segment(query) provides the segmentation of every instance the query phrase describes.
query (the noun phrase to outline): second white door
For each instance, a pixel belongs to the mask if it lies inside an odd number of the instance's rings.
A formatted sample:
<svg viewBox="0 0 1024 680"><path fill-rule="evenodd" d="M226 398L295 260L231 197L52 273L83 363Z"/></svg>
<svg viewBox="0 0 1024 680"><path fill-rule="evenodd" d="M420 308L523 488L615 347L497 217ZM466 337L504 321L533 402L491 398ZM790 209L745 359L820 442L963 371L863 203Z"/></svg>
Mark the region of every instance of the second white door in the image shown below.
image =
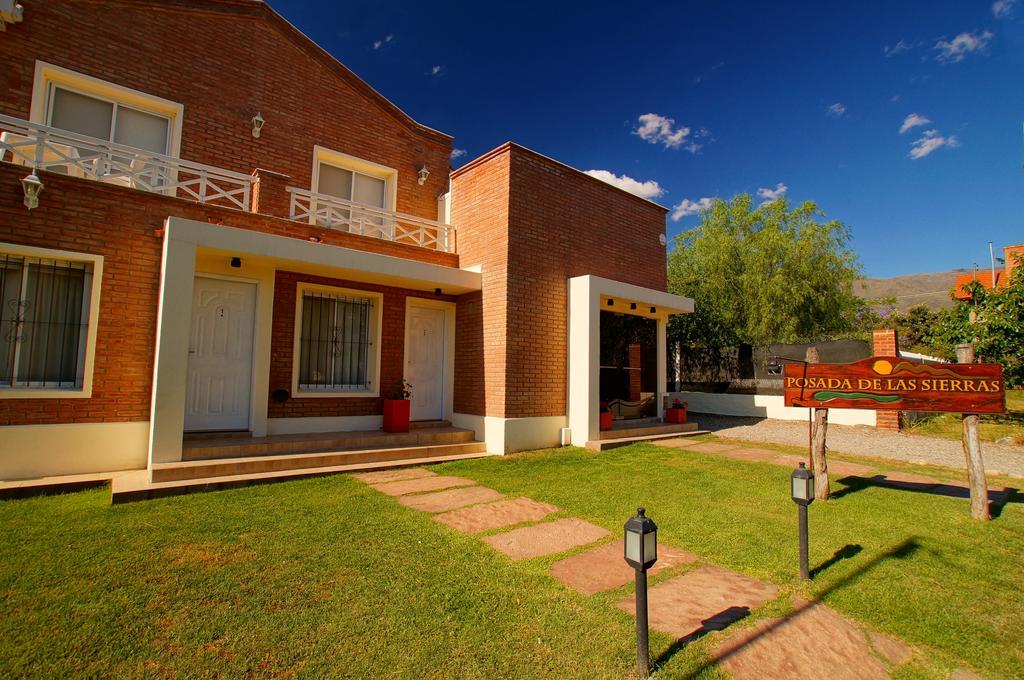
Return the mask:
<svg viewBox="0 0 1024 680"><path fill-rule="evenodd" d="M446 311L438 308L410 305L408 309L406 335L406 365L405 378L412 386L410 420L441 420L444 416L444 396Z"/></svg>

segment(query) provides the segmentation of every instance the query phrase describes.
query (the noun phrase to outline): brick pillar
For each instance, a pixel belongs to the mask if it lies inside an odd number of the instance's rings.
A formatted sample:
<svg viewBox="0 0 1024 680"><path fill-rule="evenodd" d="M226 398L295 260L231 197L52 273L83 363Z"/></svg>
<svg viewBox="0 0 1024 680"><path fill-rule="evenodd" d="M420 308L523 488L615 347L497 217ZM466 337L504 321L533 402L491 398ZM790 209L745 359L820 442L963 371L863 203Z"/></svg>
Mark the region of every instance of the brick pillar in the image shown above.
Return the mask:
<svg viewBox="0 0 1024 680"><path fill-rule="evenodd" d="M253 184L251 196L251 212L283 218L290 218L290 194L286 191L290 176L264 169L258 168L252 173L253 179Z"/></svg>
<svg viewBox="0 0 1024 680"><path fill-rule="evenodd" d="M641 368L641 345L637 343L629 344L628 350L629 354L629 401L640 401L642 371Z"/></svg>
<svg viewBox="0 0 1024 680"><path fill-rule="evenodd" d="M873 356L899 356L898 349L898 339L896 330L892 329L873 331ZM898 432L901 428L901 415L899 411L878 410L876 414L876 429Z"/></svg>

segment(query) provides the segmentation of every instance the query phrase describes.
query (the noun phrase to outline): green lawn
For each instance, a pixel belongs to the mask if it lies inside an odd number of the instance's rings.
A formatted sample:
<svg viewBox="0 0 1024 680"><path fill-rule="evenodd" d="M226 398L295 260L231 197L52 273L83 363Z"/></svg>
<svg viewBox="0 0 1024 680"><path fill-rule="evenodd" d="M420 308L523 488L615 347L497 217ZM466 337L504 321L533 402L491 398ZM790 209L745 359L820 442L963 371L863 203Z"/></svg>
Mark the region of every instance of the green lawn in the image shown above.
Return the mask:
<svg viewBox="0 0 1024 680"><path fill-rule="evenodd" d="M982 415L979 419L979 435L982 441L995 441L1009 436L1017 445L1024 445L1024 390L1007 390L1006 396L1007 414ZM958 440L962 439L962 419L960 414L943 413L930 415L924 420L909 428L910 433L949 439Z"/></svg>
<svg viewBox="0 0 1024 680"><path fill-rule="evenodd" d="M633 620L612 606L630 587L587 598L563 587L546 573L553 557L514 563L473 537L464 537L348 477L338 476L114 506L104 490L0 503L0 666L9 676L232 676L546 677L569 678L628 677L634 664ZM640 503L658 523L660 540L782 587L783 595L753 616L785 613L794 594L823 600L850 617L908 641L920 653L900 677L949 677L950 669L964 665L993 677L1021 676L1024 662L1019 621L1024 614L1024 506L1013 502L990 524L970 520L966 501L874 487L853 487L836 501L811 506L811 565L820 565L837 553L853 556L833 562L808 586L795 579L795 508L788 496L788 469L642 445L597 454L571 449L449 463L435 471L463 475L507 493L526 495L620 533L622 524ZM719 677L706 666L708 649L724 636L713 634L668 655L657 677ZM652 653L663 656L673 641L653 634ZM653 582L693 567L684 566L658 577Z"/></svg>

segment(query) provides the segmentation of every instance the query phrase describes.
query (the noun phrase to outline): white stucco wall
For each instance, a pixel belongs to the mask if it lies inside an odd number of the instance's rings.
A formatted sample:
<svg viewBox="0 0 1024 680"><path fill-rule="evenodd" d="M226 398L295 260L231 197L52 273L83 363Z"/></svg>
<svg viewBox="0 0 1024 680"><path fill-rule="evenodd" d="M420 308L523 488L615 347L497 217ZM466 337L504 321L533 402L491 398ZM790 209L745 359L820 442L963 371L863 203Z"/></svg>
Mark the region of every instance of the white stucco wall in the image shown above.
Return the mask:
<svg viewBox="0 0 1024 680"><path fill-rule="evenodd" d="M0 480L6 481L51 476L81 474L122 470L143 469L147 467L149 425L147 421L133 422L58 424L8 426L0 427Z"/></svg>
<svg viewBox="0 0 1024 680"><path fill-rule="evenodd" d="M670 401L675 398L688 403L688 411L722 415L744 416L790 420L808 421L808 408L784 407L784 397L780 395L760 395L690 392L673 392L668 395ZM849 425L866 425L874 427L876 423L875 410L829 409L828 419L830 423Z"/></svg>

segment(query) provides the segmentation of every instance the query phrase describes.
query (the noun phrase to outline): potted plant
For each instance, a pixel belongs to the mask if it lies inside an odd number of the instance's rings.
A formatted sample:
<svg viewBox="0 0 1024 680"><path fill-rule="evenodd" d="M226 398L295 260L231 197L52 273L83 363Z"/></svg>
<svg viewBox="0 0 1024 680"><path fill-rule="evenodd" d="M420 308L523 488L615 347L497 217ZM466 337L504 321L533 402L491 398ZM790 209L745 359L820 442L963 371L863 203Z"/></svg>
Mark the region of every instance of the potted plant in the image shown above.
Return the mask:
<svg viewBox="0 0 1024 680"><path fill-rule="evenodd" d="M600 407L600 420L599 427L600 431L607 431L612 429L613 419L612 413L606 402L601 402Z"/></svg>
<svg viewBox="0 0 1024 680"><path fill-rule="evenodd" d="M412 385L403 378L396 381L390 389L386 390L383 396L383 431L391 433L401 433L408 432L410 428L410 399L412 391Z"/></svg>
<svg viewBox="0 0 1024 680"><path fill-rule="evenodd" d="M681 424L687 422L687 408L688 404L685 402L681 402L678 398L674 398L671 406L665 410L665 423L672 423Z"/></svg>

